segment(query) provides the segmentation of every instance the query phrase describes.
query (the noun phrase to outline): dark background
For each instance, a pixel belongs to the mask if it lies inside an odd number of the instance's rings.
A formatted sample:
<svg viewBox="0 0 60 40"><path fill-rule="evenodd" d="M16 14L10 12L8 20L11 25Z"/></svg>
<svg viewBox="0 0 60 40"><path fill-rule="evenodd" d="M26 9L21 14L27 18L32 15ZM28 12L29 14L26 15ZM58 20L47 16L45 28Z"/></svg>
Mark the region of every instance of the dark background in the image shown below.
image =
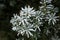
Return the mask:
<svg viewBox="0 0 60 40"><path fill-rule="evenodd" d="M40 8L37 8L40 6L40 2L39 4L40 0L0 0L0 40L16 40L14 39L18 36L16 36L17 32L14 31L10 28L12 28L10 22L10 20L14 13L15 13L19 14L21 7L24 7L26 5L30 5L30 6L35 8L36 10ZM53 0L52 3L54 6L59 8L59 13L58 11L57 15L60 15L60 0ZM59 34L59 33L58 32L58 34Z"/></svg>

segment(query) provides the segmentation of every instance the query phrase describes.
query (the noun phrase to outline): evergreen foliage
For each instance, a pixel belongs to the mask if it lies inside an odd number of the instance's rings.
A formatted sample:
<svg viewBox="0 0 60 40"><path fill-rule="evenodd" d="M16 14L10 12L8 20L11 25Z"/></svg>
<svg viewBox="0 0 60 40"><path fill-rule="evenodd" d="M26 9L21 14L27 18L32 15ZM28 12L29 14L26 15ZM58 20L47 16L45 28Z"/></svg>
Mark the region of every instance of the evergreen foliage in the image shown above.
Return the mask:
<svg viewBox="0 0 60 40"><path fill-rule="evenodd" d="M41 6L39 6L39 10L35 10L35 9L33 9L33 7L30 7L30 6L25 6L24 8L21 8L19 15L18 14L14 14L14 16L12 17L12 19L10 20L10 23L12 23L12 30L17 31L17 35L19 38L15 40L40 40L41 39L41 40L53 40L55 39L58 40L59 38L56 33L57 33L56 27L58 29L57 26L55 24L57 24L58 21L59 21L59 16L56 15L56 13L58 12L58 8L57 7L55 8L51 3L52 0L42 0L40 1ZM56 31L52 34L51 30ZM45 37L46 39L44 39ZM51 34L51 35L48 35ZM44 37L44 36L46 36ZM47 38L47 37L49 37ZM56 37L56 38L55 38Z"/></svg>
<svg viewBox="0 0 60 40"><path fill-rule="evenodd" d="M46 5L43 3L43 0L0 0L0 40L20 40L20 39L23 40L24 38L25 40L34 40L37 39L37 40L60 40L59 38L60 38L60 17L59 16L60 16L60 5L59 4L60 4L60 0L48 0L46 1ZM29 34L29 38L27 37L27 34L26 35L25 34L23 36L15 30L11 30L14 29L13 25L10 23L11 17L12 17L13 20L14 16L16 16L16 15L20 17L20 15L19 14L21 13L21 15L24 14L23 12L25 9L25 7L28 8L28 6L33 10L34 13L36 13L36 14L32 15L32 12L30 16L30 12L29 12L29 16L28 16L29 17L28 23L29 22L29 26L30 24L33 24L34 26L32 26L31 28L34 28L32 30L34 30L34 31L30 31L34 35L32 36ZM43 6L47 6L45 7L47 10L45 10L44 8L42 8ZM43 12L43 9L44 11L47 11L46 13ZM51 16L51 15L54 15L54 16ZM44 5L41 4L43 3ZM50 14L51 12L52 14ZM52 17L54 18L52 19ZM19 19L19 20L21 20ZM39 22L37 23L37 22ZM39 24L39 23L41 23ZM38 25L40 25L38 26ZM24 30L26 30L24 29ZM37 30L35 31L35 30ZM38 33L38 32L40 32ZM19 34L17 35L17 34ZM39 6L40 6L40 7ZM30 11L30 10L29 10ZM26 12L26 11L25 11ZM47 14L46 14L47 13ZM49 13L49 14L48 13ZM32 16L31 15L32 15ZM32 16L33 16L33 17ZM51 17L50 17L51 16ZM35 19L34 19L35 18ZM50 19L51 18L51 19ZM36 24L35 24L36 23ZM38 25L37 25L38 24ZM39 31L40 30L40 31ZM14 35L13 35L14 34ZM34 38L33 38L34 37Z"/></svg>

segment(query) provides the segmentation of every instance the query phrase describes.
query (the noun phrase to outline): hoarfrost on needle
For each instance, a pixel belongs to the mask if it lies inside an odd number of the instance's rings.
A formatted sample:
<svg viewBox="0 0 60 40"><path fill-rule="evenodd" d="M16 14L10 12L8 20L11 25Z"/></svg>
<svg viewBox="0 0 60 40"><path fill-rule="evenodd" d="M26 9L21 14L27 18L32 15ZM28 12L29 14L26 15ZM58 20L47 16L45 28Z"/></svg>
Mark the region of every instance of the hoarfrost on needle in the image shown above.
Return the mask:
<svg viewBox="0 0 60 40"><path fill-rule="evenodd" d="M50 13L52 14L47 14L49 15L45 18L48 19L48 24L51 24L52 21L53 26L56 22L57 21L59 20L56 18L59 18L59 16L55 16L56 14L56 13Z"/></svg>
<svg viewBox="0 0 60 40"><path fill-rule="evenodd" d="M23 16L27 16L28 18L32 16L35 16L36 12L35 14L35 9L34 11L32 6L32 9L30 6L26 7L25 5L25 8L21 8L21 10L20 15Z"/></svg>

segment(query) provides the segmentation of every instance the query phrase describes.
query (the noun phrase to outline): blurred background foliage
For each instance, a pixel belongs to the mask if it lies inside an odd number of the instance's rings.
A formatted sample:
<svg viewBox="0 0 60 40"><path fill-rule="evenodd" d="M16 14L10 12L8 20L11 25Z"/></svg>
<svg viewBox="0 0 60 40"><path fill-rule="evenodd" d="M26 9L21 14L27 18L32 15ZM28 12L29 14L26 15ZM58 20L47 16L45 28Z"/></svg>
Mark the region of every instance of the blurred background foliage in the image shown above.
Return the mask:
<svg viewBox="0 0 60 40"><path fill-rule="evenodd" d="M17 32L12 31L11 28L10 20L14 13L18 13L19 14L21 7L24 7L26 5L30 5L30 6L35 8L36 10L40 8L37 8L40 6L40 2L39 4L40 0L0 0L0 40L15 40L16 37L19 38L16 36ZM52 3L54 6L59 8L58 16L59 14L60 16L60 0L53 0ZM42 37L45 37L40 40L46 40L44 39L49 40L44 36L46 35L42 35ZM60 36L60 29L58 35Z"/></svg>

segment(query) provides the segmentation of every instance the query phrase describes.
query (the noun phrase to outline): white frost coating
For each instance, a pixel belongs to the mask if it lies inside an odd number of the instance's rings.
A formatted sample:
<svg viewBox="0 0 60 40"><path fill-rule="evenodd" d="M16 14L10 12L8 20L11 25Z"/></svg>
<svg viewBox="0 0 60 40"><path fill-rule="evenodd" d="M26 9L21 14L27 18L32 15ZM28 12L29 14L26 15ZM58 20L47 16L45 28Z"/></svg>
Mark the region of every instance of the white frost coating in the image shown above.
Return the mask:
<svg viewBox="0 0 60 40"><path fill-rule="evenodd" d="M12 30L17 31L18 33L17 36L22 35L23 36L23 38L21 38L21 40L26 40L24 38L25 35L28 38L32 37L35 38L37 40L38 39L36 35L39 35L40 38L40 31L41 31L41 29L39 28L43 27L42 30L46 32L46 35L49 35L50 31L48 28L50 28L51 22L53 25L55 25L55 23L57 23L59 16L56 16L56 13L58 12L58 8L57 7L55 8L52 4L48 4L47 6L45 3L47 3L48 2L48 3L51 3L51 0L44 0L44 3L43 3L43 0L42 1L41 3L43 4L41 6L39 6L39 10L36 11L33 9L33 7L30 7L30 6L25 6L25 8L21 8L20 14L19 15L15 14L13 15L13 17L11 18L10 23L12 23ZM45 23L49 23L45 25ZM16 39L16 40L20 40L20 39ZM47 28L46 30L43 29ZM49 27L47 27L47 25L49 26ZM38 31L38 32L35 31ZM37 34L34 34L37 33ZM49 2L48 2L49 1ZM49 24L49 25L48 24ZM34 33L35 32L35 33ZM39 33L39 34L38 34Z"/></svg>
<svg viewBox="0 0 60 40"><path fill-rule="evenodd" d="M52 0L46 0L47 3L51 3Z"/></svg>
<svg viewBox="0 0 60 40"><path fill-rule="evenodd" d="M51 3L52 0L41 0L40 2L41 4L47 3ZM45 3L43 3L43 2L44 2Z"/></svg>
<svg viewBox="0 0 60 40"><path fill-rule="evenodd" d="M56 22L57 21L59 20L56 18L59 18L59 16L56 16L55 17L56 13L52 13L47 15L49 16L45 18L48 20L48 24L51 24L52 21L53 26Z"/></svg>
<svg viewBox="0 0 60 40"><path fill-rule="evenodd" d="M16 27L14 27L11 29L15 31L16 29Z"/></svg>
<svg viewBox="0 0 60 40"><path fill-rule="evenodd" d="M14 14L11 20L10 19L10 23L12 23L13 27L12 25L12 30L17 31L18 32L17 36L19 36L21 34L23 36L26 34L27 37L30 38L28 37L33 36L33 33L31 31L35 32L37 30L33 29L33 25L32 27L33 24L31 24L28 22L31 16L35 16L35 13L32 7L31 9L30 6L26 7L26 5L24 10L23 7L20 13L20 15ZM31 21L31 20L30 19L30 21Z"/></svg>
<svg viewBox="0 0 60 40"><path fill-rule="evenodd" d="M22 34L23 37L25 33L26 33L26 34L29 39L29 35L32 36L34 35L29 31L36 31L32 28L31 27L32 25L27 21L28 19L14 14L14 16L11 20L10 23L14 24L13 25L12 30L17 31L18 31L18 34ZM14 28L14 26L15 26L15 27Z"/></svg>
<svg viewBox="0 0 60 40"><path fill-rule="evenodd" d="M30 6L26 7L25 5L25 8L21 8L20 16L27 16L28 18L32 16L35 16L36 12L35 14L35 9L34 11L32 6L32 9Z"/></svg>

